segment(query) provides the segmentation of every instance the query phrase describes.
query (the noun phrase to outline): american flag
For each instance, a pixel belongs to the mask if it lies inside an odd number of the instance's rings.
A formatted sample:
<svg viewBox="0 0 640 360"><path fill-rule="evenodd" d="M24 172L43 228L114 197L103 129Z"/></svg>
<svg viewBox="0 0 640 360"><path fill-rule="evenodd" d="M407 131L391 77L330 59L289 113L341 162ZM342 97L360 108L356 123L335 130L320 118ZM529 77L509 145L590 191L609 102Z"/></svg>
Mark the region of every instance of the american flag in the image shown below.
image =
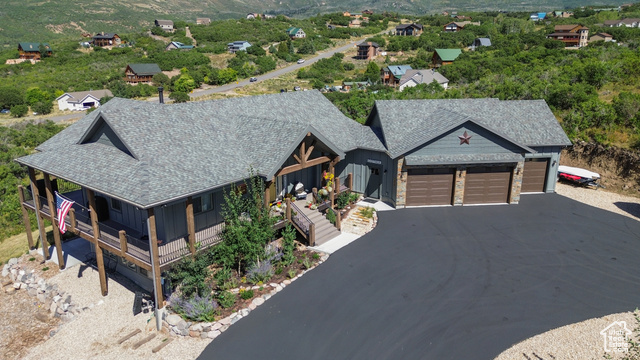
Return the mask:
<svg viewBox="0 0 640 360"><path fill-rule="evenodd" d="M62 197L56 191L55 193L56 197L56 201L57 213L59 225L59 229L62 234L66 233L66 228L65 219L67 214L71 208L74 202Z"/></svg>

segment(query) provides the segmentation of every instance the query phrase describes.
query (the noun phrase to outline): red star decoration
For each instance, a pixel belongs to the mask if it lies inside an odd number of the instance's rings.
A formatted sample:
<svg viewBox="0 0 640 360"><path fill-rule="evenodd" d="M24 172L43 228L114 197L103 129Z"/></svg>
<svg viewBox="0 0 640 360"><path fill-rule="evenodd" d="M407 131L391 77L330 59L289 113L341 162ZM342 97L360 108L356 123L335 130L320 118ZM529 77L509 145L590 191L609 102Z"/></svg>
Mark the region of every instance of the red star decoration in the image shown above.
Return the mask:
<svg viewBox="0 0 640 360"><path fill-rule="evenodd" d="M462 136L459 136L460 141L460 145L465 144L470 144L470 140L472 136L468 135L467 131L466 130Z"/></svg>

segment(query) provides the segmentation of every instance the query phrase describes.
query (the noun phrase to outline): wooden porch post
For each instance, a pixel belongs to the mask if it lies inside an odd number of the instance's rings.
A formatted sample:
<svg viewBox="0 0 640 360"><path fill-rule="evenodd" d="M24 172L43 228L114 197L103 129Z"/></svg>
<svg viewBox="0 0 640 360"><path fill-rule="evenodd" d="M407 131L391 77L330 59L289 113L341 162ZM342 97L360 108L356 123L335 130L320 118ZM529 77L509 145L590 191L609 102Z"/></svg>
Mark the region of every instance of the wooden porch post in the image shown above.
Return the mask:
<svg viewBox="0 0 640 360"><path fill-rule="evenodd" d="M347 186L351 192L352 190L353 192L353 174L351 173L349 173L347 179Z"/></svg>
<svg viewBox="0 0 640 360"><path fill-rule="evenodd" d="M34 199L34 204L36 215L37 222L42 246L44 259L46 260L50 258L46 236L46 234L40 209L41 207L39 191L37 187L37 181L34 169L28 166L28 172L31 184L32 195Z"/></svg>
<svg viewBox="0 0 640 360"><path fill-rule="evenodd" d="M195 245L195 222L193 204L193 199L191 196L186 199L186 216L187 222L188 238L190 251L193 256L196 252Z"/></svg>
<svg viewBox="0 0 640 360"><path fill-rule="evenodd" d="M77 221L75 213L75 209L71 208L69 212L70 220L70 226L69 231L71 231L75 233L76 234L78 234L77 225Z"/></svg>
<svg viewBox="0 0 640 360"><path fill-rule="evenodd" d="M340 192L340 178L336 177L334 179L334 189L337 195L338 194L339 196Z"/></svg>
<svg viewBox="0 0 640 360"><path fill-rule="evenodd" d="M315 224L313 223L311 223L309 227L309 236L308 241L309 239L309 246L315 246Z"/></svg>
<svg viewBox="0 0 640 360"><path fill-rule="evenodd" d="M120 230L119 232L119 236L121 251L121 256L124 258L128 249L128 247L126 237L126 233L124 230Z"/></svg>
<svg viewBox="0 0 640 360"><path fill-rule="evenodd" d="M271 181L269 181L264 183L265 186L264 191L264 204L265 208L269 208L270 198L270 193Z"/></svg>
<svg viewBox="0 0 640 360"><path fill-rule="evenodd" d="M48 204L50 211L50 220L52 224L53 228L53 233L57 256L58 258L58 265L61 270L65 268L65 264L62 249L60 233L58 224L55 219L57 211L56 201L54 199L54 195L51 183L50 176L48 173L44 173L45 186Z"/></svg>
<svg viewBox="0 0 640 360"><path fill-rule="evenodd" d="M89 204L89 209L93 232L93 242L95 246L96 258L99 274L101 290L102 295L105 296L108 294L108 286L106 278L106 274L104 264L104 260L102 250L99 239L100 233L96 208L95 199L95 195L93 191L89 189L86 190Z"/></svg>
<svg viewBox="0 0 640 360"><path fill-rule="evenodd" d="M291 221L291 200L290 198L286 198L286 218L290 223Z"/></svg>
<svg viewBox="0 0 640 360"><path fill-rule="evenodd" d="M31 250L35 249L34 245L31 227L29 218L27 210L24 205L25 200L24 189L25 188L21 185L18 186L18 191L20 203L20 207L22 212L23 217L23 221L25 225L27 236L29 248Z"/></svg>
<svg viewBox="0 0 640 360"><path fill-rule="evenodd" d="M156 307L156 310L164 308L163 301L164 301L162 291L160 267L159 258L156 222L153 208L148 208L148 217L149 237L151 256L151 262L153 275L154 291Z"/></svg>
<svg viewBox="0 0 640 360"><path fill-rule="evenodd" d="M342 217L340 210L337 210L336 213L336 226L337 230L341 231L341 215Z"/></svg>

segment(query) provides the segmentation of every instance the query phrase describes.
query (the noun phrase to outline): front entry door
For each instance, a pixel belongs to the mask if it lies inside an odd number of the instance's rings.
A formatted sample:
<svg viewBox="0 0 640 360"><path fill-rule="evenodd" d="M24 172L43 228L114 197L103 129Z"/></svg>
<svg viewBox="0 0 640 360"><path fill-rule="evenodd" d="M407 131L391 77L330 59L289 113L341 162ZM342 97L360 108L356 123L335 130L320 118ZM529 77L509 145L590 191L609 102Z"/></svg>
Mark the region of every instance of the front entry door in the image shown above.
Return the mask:
<svg viewBox="0 0 640 360"><path fill-rule="evenodd" d="M366 196L371 198L380 199L381 175L381 168L379 167L369 166L369 174L366 189Z"/></svg>

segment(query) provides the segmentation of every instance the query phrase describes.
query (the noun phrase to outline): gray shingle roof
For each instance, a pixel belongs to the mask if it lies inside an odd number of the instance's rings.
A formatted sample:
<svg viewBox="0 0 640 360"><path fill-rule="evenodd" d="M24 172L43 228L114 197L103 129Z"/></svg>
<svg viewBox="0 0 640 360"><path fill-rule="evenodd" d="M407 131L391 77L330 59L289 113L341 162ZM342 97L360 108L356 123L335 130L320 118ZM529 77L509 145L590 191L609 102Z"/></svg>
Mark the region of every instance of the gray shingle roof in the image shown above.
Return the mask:
<svg viewBox="0 0 640 360"><path fill-rule="evenodd" d="M441 99L437 100L398 100L376 101L375 108L381 121L386 145L390 156L396 158L438 136L453 127L468 121L472 121L485 128L520 146L530 147L541 146L567 146L572 144L544 100L510 101L501 101L497 99Z"/></svg>
<svg viewBox="0 0 640 360"><path fill-rule="evenodd" d="M143 64L129 64L128 66L133 72L139 76L150 75L154 75L161 72L161 70L157 64L153 63L145 63Z"/></svg>
<svg viewBox="0 0 640 360"><path fill-rule="evenodd" d="M414 80L418 84L429 84L435 80L438 84L444 84L449 82L449 80L439 73L432 69L412 69L405 72L400 79L399 86L403 85L409 81Z"/></svg>
<svg viewBox="0 0 640 360"><path fill-rule="evenodd" d="M251 166L260 174L270 179L309 132L341 156L361 144L373 149L385 150L370 128L361 125L346 117L318 91L307 91L179 104L162 104L115 98L50 139L37 148L40 152L16 160L21 163L47 172L143 208L165 203L247 178ZM132 155L100 142L78 144L92 124L103 121L109 126L130 151Z"/></svg>

